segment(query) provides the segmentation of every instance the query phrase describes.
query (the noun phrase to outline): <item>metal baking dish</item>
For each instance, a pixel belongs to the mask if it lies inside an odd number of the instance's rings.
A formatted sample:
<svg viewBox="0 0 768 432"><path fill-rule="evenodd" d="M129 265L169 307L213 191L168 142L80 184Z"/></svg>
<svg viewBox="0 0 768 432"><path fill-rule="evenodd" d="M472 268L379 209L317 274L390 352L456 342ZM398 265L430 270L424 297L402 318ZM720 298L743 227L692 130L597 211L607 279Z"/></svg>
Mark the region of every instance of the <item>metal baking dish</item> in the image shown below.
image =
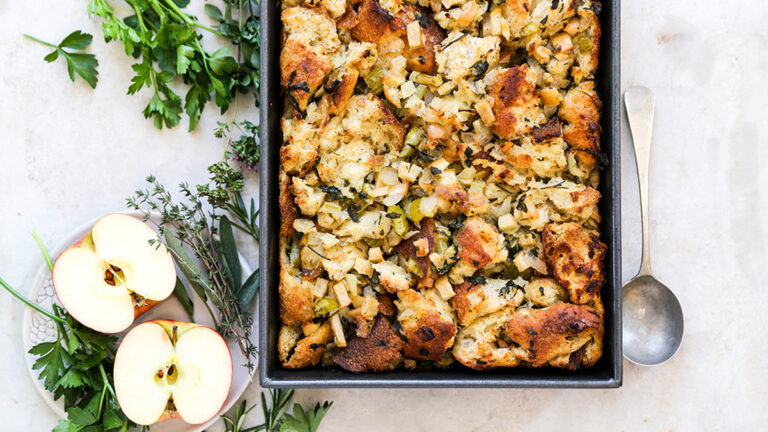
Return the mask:
<svg viewBox="0 0 768 432"><path fill-rule="evenodd" d="M520 368L474 371L458 366L452 369L417 372L403 371L355 374L336 369L320 369L288 370L281 368L277 356L277 336L280 327L278 289L278 237L280 220L278 193L279 148L281 144L280 116L283 110L283 97L280 84L279 55L282 41L279 0L262 0L261 5L261 87L260 236L261 293L259 299L259 379L263 387L297 388L306 387L326 388L437 387L527 387L550 388L616 388L622 384L621 300L620 167L620 0L604 0L601 14L602 28L601 51L598 78L599 92L604 104L602 123L602 145L608 164L602 171L600 191L603 197L600 203L602 239L610 249L606 257L606 284L602 290L605 310L604 352L600 361L592 368L574 371L545 368Z"/></svg>

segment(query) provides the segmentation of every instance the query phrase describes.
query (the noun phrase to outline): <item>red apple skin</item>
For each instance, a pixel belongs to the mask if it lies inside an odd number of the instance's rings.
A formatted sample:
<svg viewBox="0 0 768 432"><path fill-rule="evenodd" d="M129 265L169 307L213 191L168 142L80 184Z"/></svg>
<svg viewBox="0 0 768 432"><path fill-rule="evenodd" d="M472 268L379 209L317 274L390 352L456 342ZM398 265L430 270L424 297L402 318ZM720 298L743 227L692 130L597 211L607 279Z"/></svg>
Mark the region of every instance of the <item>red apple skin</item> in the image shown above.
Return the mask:
<svg viewBox="0 0 768 432"><path fill-rule="evenodd" d="M154 424L157 424L162 422L168 420L176 418L181 418L177 410L172 413L170 413L166 411L162 414Z"/></svg>
<svg viewBox="0 0 768 432"><path fill-rule="evenodd" d="M223 340L224 344L228 346L226 340L222 337L220 333L211 327L199 324L173 320L155 319L157 320L146 321L148 322L157 324L164 328L172 339L172 332L171 328L175 325L179 327L182 331L177 333L177 337L182 335L183 333L196 327L205 327L211 330ZM163 421L181 417L177 410L172 413L164 412L154 424L159 423ZM214 415L200 424L206 423L217 416L226 402L226 398L222 403L222 404ZM230 388L228 392L232 389L231 388L233 377L233 372L234 368L231 368L230 381ZM230 363L232 363L231 351L227 349L230 359Z"/></svg>
<svg viewBox="0 0 768 432"><path fill-rule="evenodd" d="M145 299L145 304L141 306L134 305L134 321L141 315L149 310L160 302L147 299ZM71 249L81 247L86 240L91 237L92 229L90 231L59 255L54 261L52 274L54 272L60 256L65 252ZM61 298L58 293L55 283L53 285L57 298ZM126 215L135 219L141 220L133 216ZM95 226L101 218L94 223ZM51 280L54 281L55 277Z"/></svg>

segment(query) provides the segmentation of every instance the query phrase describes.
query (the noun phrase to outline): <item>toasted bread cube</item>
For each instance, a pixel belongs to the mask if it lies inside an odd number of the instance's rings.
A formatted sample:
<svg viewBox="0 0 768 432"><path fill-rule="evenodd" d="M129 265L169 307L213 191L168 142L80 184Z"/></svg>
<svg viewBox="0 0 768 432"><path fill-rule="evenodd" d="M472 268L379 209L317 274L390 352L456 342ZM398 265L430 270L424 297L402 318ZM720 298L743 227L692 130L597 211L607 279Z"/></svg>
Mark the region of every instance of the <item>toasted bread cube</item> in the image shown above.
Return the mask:
<svg viewBox="0 0 768 432"><path fill-rule="evenodd" d="M321 298L325 296L328 290L328 286L329 282L327 279L317 277L314 281L311 288L312 295L316 298Z"/></svg>
<svg viewBox="0 0 768 432"><path fill-rule="evenodd" d="M441 254L439 254L435 252L434 252L429 255L429 258L433 265L438 269L443 267L446 261L446 258Z"/></svg>
<svg viewBox="0 0 768 432"><path fill-rule="evenodd" d="M398 177L403 180L410 182L415 182L418 178L421 173L422 169L417 165L406 162L401 162L398 168Z"/></svg>
<svg viewBox="0 0 768 432"><path fill-rule="evenodd" d="M495 116L493 112L493 107L490 98L486 97L476 103L475 107L482 121L487 125L491 125L496 121Z"/></svg>
<svg viewBox="0 0 768 432"><path fill-rule="evenodd" d="M552 37L551 41L557 52L568 53L573 50L573 46L571 38L567 33L559 33Z"/></svg>
<svg viewBox="0 0 768 432"><path fill-rule="evenodd" d="M450 164L446 159L442 158L436 160L430 164L430 168L434 168L442 172L446 169L447 169Z"/></svg>
<svg viewBox="0 0 768 432"><path fill-rule="evenodd" d="M452 285L449 280L447 276L444 276L436 281L435 287L440 295L445 301L453 297L454 297L455 293Z"/></svg>
<svg viewBox="0 0 768 432"><path fill-rule="evenodd" d="M358 277L353 274L346 274L344 280L347 289L350 293L354 293L355 295L359 295L359 290Z"/></svg>
<svg viewBox="0 0 768 432"><path fill-rule="evenodd" d="M311 321L304 323L302 326L302 330L305 336L310 336L313 334L320 328L320 324Z"/></svg>
<svg viewBox="0 0 768 432"><path fill-rule="evenodd" d="M415 85L412 81L407 81L401 85L400 89L400 93L403 99L406 99L414 95L417 91L417 89Z"/></svg>
<svg viewBox="0 0 768 432"><path fill-rule="evenodd" d="M534 58L540 62L540 63L544 63L548 62L552 54L551 50L546 47L542 45L540 45L534 49L532 54Z"/></svg>
<svg viewBox="0 0 768 432"><path fill-rule="evenodd" d="M511 214L507 213L508 214L504 214L498 218L498 226L500 231L505 232L514 232L519 228L519 224L517 222Z"/></svg>
<svg viewBox="0 0 768 432"><path fill-rule="evenodd" d="M351 300L347 291L346 285L342 281L333 286L333 291L332 289L333 294L337 301L340 309L346 308L351 304Z"/></svg>
<svg viewBox="0 0 768 432"><path fill-rule="evenodd" d="M554 89L550 88L546 88L539 91L543 103L547 106L558 106L560 103L560 97L558 92Z"/></svg>
<svg viewBox="0 0 768 432"><path fill-rule="evenodd" d="M378 311L379 304L378 300L374 297L370 295L363 296L363 302L360 308L360 312L363 317L368 320L373 319L377 315Z"/></svg>
<svg viewBox="0 0 768 432"><path fill-rule="evenodd" d="M383 255L382 251L380 247L369 248L368 255L369 261L373 263L379 263L383 261Z"/></svg>
<svg viewBox="0 0 768 432"><path fill-rule="evenodd" d="M373 273L373 268L370 261L366 259L358 256L355 260L354 269L359 273L371 277Z"/></svg>
<svg viewBox="0 0 768 432"><path fill-rule="evenodd" d="M417 20L412 22L407 25L407 36L409 47L413 48L418 47L422 45L422 34L420 25Z"/></svg>
<svg viewBox="0 0 768 432"><path fill-rule="evenodd" d="M360 292L357 275L352 274L347 274L344 278L344 283L345 285L353 306L357 308L361 306L363 302L363 298L360 296Z"/></svg>
<svg viewBox="0 0 768 432"><path fill-rule="evenodd" d="M343 329L338 312L330 318L331 327L333 332L335 342L337 346L342 347L346 347L347 345L346 339L343 330Z"/></svg>
<svg viewBox="0 0 768 432"><path fill-rule="evenodd" d="M571 35L575 35L579 30L579 22L578 18L572 18L567 24L564 29L565 32Z"/></svg>
<svg viewBox="0 0 768 432"><path fill-rule="evenodd" d="M428 255L429 251L429 241L425 238L421 238L413 242L413 244L416 249L416 257L424 257Z"/></svg>

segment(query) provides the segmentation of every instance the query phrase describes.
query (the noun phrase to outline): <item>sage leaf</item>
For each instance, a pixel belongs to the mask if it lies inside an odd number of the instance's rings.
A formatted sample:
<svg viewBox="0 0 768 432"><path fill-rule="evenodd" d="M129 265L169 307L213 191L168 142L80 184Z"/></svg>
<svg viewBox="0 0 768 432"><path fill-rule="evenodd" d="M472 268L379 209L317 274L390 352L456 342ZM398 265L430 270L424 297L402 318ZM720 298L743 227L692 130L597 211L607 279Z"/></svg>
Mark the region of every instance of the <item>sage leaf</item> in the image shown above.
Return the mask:
<svg viewBox="0 0 768 432"><path fill-rule="evenodd" d="M207 302L206 285L201 276L199 270L187 253L180 241L171 230L165 230L164 235L168 248L174 257L180 268L194 290L203 302Z"/></svg>
<svg viewBox="0 0 768 432"><path fill-rule="evenodd" d="M260 283L260 274L259 269L256 269L248 278L243 285L241 290L237 293L238 301L242 309L247 309L248 304L252 301L259 289Z"/></svg>
<svg viewBox="0 0 768 432"><path fill-rule="evenodd" d="M224 258L230 279L233 294L239 292L242 284L242 271L236 244L231 223L226 216L221 216L219 224L219 234L223 258Z"/></svg>
<svg viewBox="0 0 768 432"><path fill-rule="evenodd" d="M223 14L219 8L214 5L210 4L205 4L204 9L206 14L211 18L218 21L222 21L224 19Z"/></svg>
<svg viewBox="0 0 768 432"><path fill-rule="evenodd" d="M194 306L184 285L181 280L177 277L176 284L174 290L174 294L182 305L190 320L194 320L193 316L194 312Z"/></svg>

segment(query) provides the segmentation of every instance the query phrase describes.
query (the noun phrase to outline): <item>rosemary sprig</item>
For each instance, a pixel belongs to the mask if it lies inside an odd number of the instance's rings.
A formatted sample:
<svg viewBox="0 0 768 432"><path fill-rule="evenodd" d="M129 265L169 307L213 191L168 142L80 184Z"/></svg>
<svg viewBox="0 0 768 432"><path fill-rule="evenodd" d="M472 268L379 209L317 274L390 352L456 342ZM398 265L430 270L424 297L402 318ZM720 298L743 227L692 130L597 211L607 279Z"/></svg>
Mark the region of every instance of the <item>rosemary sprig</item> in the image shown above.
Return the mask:
<svg viewBox="0 0 768 432"><path fill-rule="evenodd" d="M152 176L146 178L150 188L137 190L134 196L127 199L128 207L141 212L145 220L154 223L150 218L152 211L161 213L161 221L156 224L170 251L197 294L208 308L218 330L224 337L234 339L246 359L248 368L253 371L256 349L250 339L253 319L247 305L250 300L244 302L241 296L254 291L241 282L236 246L230 232L221 236L221 228L227 229L227 219L216 213L222 208L220 201L208 199L212 205L207 214L203 207L202 195L194 191L184 182L178 186L184 199L175 201L168 190ZM202 264L199 268L191 259L185 248L189 248ZM198 190L221 193L207 184L207 189L199 185ZM238 184L221 183L225 186L242 187L242 179ZM218 320L209 306L208 302L218 311ZM248 278L255 281L259 278Z"/></svg>
<svg viewBox="0 0 768 432"><path fill-rule="evenodd" d="M246 206L240 193L238 192L232 195L224 207L232 216L236 218L237 222L232 221L232 225L253 238L259 242L259 231L258 222L259 210L255 208L255 200L251 198L249 207Z"/></svg>

